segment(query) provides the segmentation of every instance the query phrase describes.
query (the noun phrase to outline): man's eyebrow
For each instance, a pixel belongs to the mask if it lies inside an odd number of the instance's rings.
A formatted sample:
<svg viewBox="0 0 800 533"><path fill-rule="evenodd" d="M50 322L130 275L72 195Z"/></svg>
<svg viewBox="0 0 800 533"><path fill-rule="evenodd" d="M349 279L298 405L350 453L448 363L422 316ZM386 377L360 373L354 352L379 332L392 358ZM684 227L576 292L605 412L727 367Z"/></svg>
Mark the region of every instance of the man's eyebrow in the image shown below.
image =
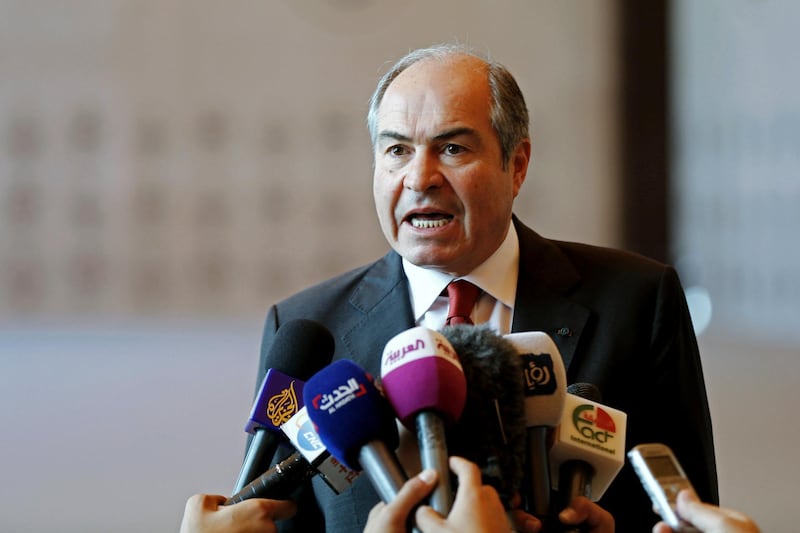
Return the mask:
<svg viewBox="0 0 800 533"><path fill-rule="evenodd" d="M378 134L378 140L388 139L392 139L397 141L408 142L412 139L398 132L393 131L389 130L384 130Z"/></svg>
<svg viewBox="0 0 800 533"><path fill-rule="evenodd" d="M435 135L430 140L440 142L441 141L464 135L475 136L476 134L474 129L466 127L459 127L457 128L449 129ZM378 139L391 139L403 142L410 142L411 138L398 132L390 130L384 130L378 134Z"/></svg>
<svg viewBox="0 0 800 533"><path fill-rule="evenodd" d="M475 136L477 135L474 129L466 127L460 127L446 130L434 136L432 140L437 141L441 141L451 139L455 137L467 135L468 136Z"/></svg>

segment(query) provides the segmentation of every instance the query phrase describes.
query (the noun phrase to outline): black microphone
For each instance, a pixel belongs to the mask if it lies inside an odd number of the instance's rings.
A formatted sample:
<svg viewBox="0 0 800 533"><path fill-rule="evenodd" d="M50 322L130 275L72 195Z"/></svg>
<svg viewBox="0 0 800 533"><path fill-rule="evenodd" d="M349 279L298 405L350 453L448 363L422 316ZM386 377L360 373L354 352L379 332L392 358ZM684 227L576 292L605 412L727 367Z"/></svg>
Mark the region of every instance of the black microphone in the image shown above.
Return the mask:
<svg viewBox="0 0 800 533"><path fill-rule="evenodd" d="M317 473L308 461L299 452L295 452L283 460L277 463L268 470L249 483L225 501L223 505L229 505L253 498L284 499L303 483Z"/></svg>
<svg viewBox="0 0 800 533"><path fill-rule="evenodd" d="M307 379L331 361L334 351L334 340L328 329L316 321L304 319L297 319L286 322L278 328L266 359L270 368L264 377L246 425L245 430L253 435L232 494L238 493L242 488L268 469L282 437L278 428L301 408L303 380Z"/></svg>
<svg viewBox="0 0 800 533"><path fill-rule="evenodd" d="M510 500L519 490L522 482L526 451L526 431L524 382L522 377L521 360L514 345L485 325L455 325L444 327L441 331L457 354L466 379L467 398L460 418L446 431L448 451L476 463L481 470L483 482L495 488L506 508L510 508Z"/></svg>

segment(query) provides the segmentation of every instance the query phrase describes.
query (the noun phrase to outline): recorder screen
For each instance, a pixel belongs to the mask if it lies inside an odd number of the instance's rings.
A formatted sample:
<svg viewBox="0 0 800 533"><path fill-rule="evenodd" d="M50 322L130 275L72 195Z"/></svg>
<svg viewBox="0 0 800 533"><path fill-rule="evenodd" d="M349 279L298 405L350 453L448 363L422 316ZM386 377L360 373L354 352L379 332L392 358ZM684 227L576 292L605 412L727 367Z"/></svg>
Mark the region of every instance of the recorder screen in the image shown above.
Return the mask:
<svg viewBox="0 0 800 533"><path fill-rule="evenodd" d="M652 473L656 477L666 477L679 476L680 474L671 458L665 454L660 456L650 456L645 458L646 461Z"/></svg>

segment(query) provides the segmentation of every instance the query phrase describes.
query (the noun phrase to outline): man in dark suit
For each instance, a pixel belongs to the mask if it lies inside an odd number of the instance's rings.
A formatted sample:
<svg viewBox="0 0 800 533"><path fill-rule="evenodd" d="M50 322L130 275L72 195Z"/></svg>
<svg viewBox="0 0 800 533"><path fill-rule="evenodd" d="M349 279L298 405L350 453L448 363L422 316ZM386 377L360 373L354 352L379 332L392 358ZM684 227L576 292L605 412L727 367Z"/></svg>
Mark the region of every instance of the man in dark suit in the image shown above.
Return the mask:
<svg viewBox="0 0 800 533"><path fill-rule="evenodd" d="M512 215L513 202L524 181L531 152L526 104L517 84L505 68L457 47L443 46L414 51L399 61L381 80L372 99L368 120L374 148L374 197L380 223L392 251L379 260L298 293L271 308L266 319L258 383L271 364L267 356L277 328L294 318L316 319L330 329L336 341L334 359L349 358L378 376L382 351L389 338L415 325L442 328L448 299L440 295L452 279L467 279L482 290L470 317L476 323L487 322L500 333L543 330L554 338L563 358L569 382L590 382L602 391L603 403L628 413L627 446L656 441L669 445L682 463L703 501L718 503L712 431L697 344L678 277L673 268L630 253L542 238ZM363 475L349 491L337 496L318 479L297 494L297 517L280 525L284 530L350 532L362 531L369 511L379 499ZM625 466L599 503L613 514L620 532L647 532L658 519L630 467Z"/></svg>

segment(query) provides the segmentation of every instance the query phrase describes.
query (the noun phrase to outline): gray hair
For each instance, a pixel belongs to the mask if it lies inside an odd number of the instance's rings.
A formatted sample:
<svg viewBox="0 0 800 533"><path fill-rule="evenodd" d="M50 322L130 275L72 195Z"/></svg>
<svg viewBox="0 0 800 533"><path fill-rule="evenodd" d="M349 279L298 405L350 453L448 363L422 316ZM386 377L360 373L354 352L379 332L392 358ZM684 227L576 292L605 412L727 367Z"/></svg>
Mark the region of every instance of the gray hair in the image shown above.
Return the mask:
<svg viewBox="0 0 800 533"><path fill-rule="evenodd" d="M441 44L426 48L413 50L394 64L391 68L380 80L370 100L367 122L373 146L377 141L377 113L385 92L396 77L412 65L422 60L431 58L442 60L458 55L465 55L477 58L487 65L488 79L491 96L490 121L498 137L504 168L520 142L529 137L529 116L524 97L515 79L505 66L482 55L465 46L457 44Z"/></svg>

